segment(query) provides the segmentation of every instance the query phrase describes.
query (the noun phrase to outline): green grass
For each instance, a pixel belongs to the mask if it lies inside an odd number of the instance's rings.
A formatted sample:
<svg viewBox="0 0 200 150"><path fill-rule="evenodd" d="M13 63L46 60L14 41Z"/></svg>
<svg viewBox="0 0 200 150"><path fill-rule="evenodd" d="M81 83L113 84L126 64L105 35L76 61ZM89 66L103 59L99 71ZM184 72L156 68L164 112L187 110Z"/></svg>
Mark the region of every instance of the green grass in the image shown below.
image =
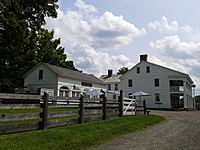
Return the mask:
<svg viewBox="0 0 200 150"><path fill-rule="evenodd" d="M31 108L29 109L0 109L0 114L11 114L26 113L35 113L40 112L43 110L39 108Z"/></svg>
<svg viewBox="0 0 200 150"><path fill-rule="evenodd" d="M4 125L15 124L25 123L34 122L38 122L42 120L40 119L28 119L24 120L20 120L6 121L0 121L0 125Z"/></svg>
<svg viewBox="0 0 200 150"><path fill-rule="evenodd" d="M164 120L164 118L159 116L151 115L140 115L136 116L130 116L116 119L107 121L103 121L91 123L87 123L80 125L81 124L59 127L50 129L43 131L41 130L21 133L4 135L0 135L0 149L12 150L14 149L27 150L25 149L40 150L53 150L57 149L62 150L73 150L86 149L95 145L101 144L125 134L139 130L143 129L156 123L158 123Z"/></svg>
<svg viewBox="0 0 200 150"><path fill-rule="evenodd" d="M42 112L42 108L27 108L23 109L0 109L0 114L14 114L29 113L37 113ZM76 111L79 109L76 108L49 108L48 111L51 112L61 112L74 111L72 110Z"/></svg>

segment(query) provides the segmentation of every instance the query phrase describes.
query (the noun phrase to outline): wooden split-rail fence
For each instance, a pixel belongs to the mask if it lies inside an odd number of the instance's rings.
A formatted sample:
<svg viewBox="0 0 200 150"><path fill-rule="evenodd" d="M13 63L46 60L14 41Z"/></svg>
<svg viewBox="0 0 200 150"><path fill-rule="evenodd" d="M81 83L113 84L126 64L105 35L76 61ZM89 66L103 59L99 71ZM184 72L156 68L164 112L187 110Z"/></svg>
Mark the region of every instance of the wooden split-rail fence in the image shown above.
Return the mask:
<svg viewBox="0 0 200 150"><path fill-rule="evenodd" d="M81 124L87 122L103 120L110 119L123 116L123 101L122 92L118 99L119 100L112 100L108 99L104 96L99 99L94 99L86 98L82 96L78 98L62 97L50 97L46 92L43 96L37 95L11 94L0 93L0 134L12 133L25 131L36 130L43 130L54 127L59 126L74 124ZM7 110L20 110L22 109L30 111L25 113L6 113ZM48 111L55 108L63 110L59 112L55 111ZM32 112L31 110L35 109L38 108L39 112Z"/></svg>

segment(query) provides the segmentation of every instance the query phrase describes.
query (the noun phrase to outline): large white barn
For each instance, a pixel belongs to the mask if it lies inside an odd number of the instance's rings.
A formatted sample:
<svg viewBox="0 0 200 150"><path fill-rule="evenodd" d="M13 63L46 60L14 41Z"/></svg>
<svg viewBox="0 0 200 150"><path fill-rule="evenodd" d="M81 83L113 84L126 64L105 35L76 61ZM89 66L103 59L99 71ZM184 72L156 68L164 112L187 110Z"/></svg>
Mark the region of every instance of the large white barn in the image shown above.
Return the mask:
<svg viewBox="0 0 200 150"><path fill-rule="evenodd" d="M89 91L95 90L99 91L102 90L106 90L106 85L103 81L91 74L88 74L77 71L75 71L68 69L45 63L40 63L34 67L28 72L24 75L24 86L27 92L33 93L37 93L39 94L41 89L45 89L48 91L53 91L53 95L55 96L72 97L77 97Z"/></svg>
<svg viewBox="0 0 200 150"><path fill-rule="evenodd" d="M138 91L140 90L146 92L150 94L150 96L146 96L142 98L146 100L147 107L150 108L154 108L177 109L182 109L180 108L190 109L194 108L194 102L192 98L192 85L194 84L192 80L189 75L178 71L174 70L155 64L151 63L147 61L147 55L140 55L140 62L137 64L131 69L123 75L120 78L120 87L123 91L126 97L130 97L133 93Z"/></svg>

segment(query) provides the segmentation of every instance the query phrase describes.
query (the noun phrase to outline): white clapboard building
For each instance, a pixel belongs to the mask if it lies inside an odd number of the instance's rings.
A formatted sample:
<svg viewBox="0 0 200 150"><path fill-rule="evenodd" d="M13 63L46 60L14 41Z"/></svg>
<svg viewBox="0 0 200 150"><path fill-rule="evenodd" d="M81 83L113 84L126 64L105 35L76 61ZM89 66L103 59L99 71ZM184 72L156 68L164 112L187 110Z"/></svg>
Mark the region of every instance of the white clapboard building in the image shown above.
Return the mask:
<svg viewBox="0 0 200 150"><path fill-rule="evenodd" d="M37 93L39 94L40 92L49 91L52 95L56 96L71 97L78 97L81 95L79 94L84 94L90 91L94 90L99 91L103 90L104 92L106 89L106 85L103 81L91 74L88 74L77 71L72 70L45 63L40 63L34 67L24 75L24 86L26 91L25 92L33 93Z"/></svg>
<svg viewBox="0 0 200 150"><path fill-rule="evenodd" d="M147 61L147 55L140 55L140 62L130 69L130 70L120 77L120 87L123 91L125 95L125 97L131 97L132 94L138 91L142 91L146 92L150 94L150 96L146 96L141 98L146 100L147 107L149 108L180 109L184 108L187 109L192 109L194 106L194 102L192 98L192 87L194 83L193 82L189 75L181 72L164 67Z"/></svg>

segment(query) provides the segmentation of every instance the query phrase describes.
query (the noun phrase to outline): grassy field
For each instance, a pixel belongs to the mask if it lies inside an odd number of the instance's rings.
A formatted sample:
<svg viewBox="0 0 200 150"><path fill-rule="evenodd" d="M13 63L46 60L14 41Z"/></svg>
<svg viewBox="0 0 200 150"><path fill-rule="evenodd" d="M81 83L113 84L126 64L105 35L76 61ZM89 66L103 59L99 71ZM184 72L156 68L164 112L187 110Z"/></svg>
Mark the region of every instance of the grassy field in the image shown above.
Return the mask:
<svg viewBox="0 0 200 150"><path fill-rule="evenodd" d="M158 123L164 120L164 118L159 116L151 115L140 115L136 116L130 116L116 119L107 121L101 121L97 122L66 126L55 128L50 129L43 131L41 130L37 131L25 132L21 133L4 135L0 135L0 149L12 150L14 149L27 150L25 149L42 150L53 150L57 149L62 150L73 150L86 149L93 146L101 144L125 134L139 130L143 129L156 123Z"/></svg>

